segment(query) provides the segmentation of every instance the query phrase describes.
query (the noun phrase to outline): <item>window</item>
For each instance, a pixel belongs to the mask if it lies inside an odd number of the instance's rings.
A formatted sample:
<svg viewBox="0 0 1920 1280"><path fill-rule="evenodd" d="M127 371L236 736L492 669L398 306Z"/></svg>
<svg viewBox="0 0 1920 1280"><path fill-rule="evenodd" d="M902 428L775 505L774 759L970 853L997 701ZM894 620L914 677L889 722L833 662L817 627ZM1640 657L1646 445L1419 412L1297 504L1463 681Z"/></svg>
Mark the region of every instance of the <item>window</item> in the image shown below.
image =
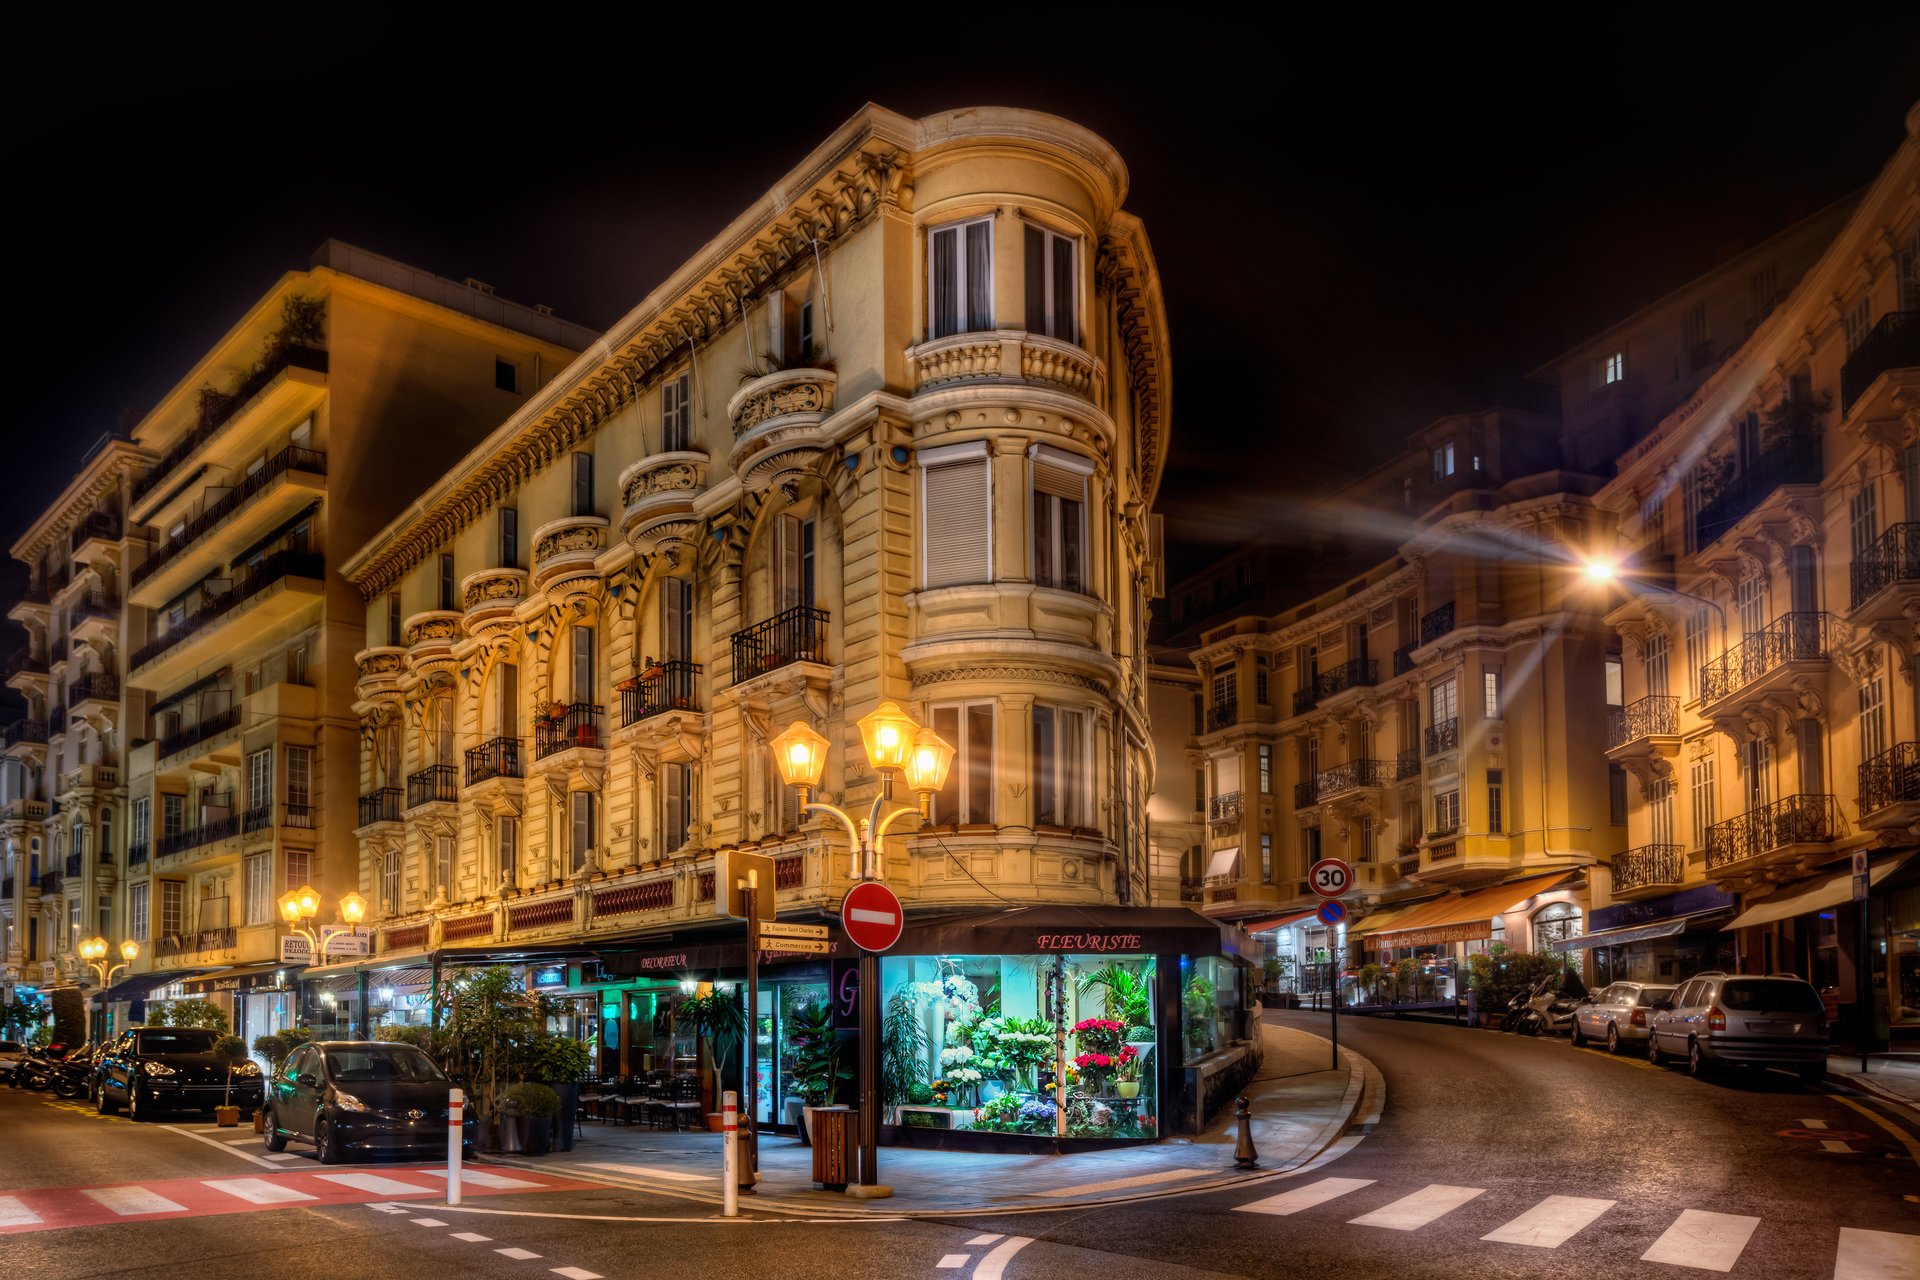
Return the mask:
<svg viewBox="0 0 1920 1280"><path fill-rule="evenodd" d="M1854 558L1858 559L1870 552L1877 537L1876 491L1872 483L1868 481L1849 501L1849 525L1851 550Z"/></svg>
<svg viewBox="0 0 1920 1280"><path fill-rule="evenodd" d="M1657 556L1663 552L1666 544L1666 526L1667 504L1666 494L1662 492L1644 501L1640 509L1642 533L1642 546L1650 555Z"/></svg>
<svg viewBox="0 0 1920 1280"><path fill-rule="evenodd" d="M1747 812L1767 807L1772 801L1772 776L1773 753L1771 740L1756 737L1743 744L1740 751L1741 783Z"/></svg>
<svg viewBox="0 0 1920 1280"><path fill-rule="evenodd" d="M993 755L995 720L994 704L989 701L933 707L933 730L956 749L954 764L950 770L945 787L934 798L932 817L937 822L986 823L993 822Z"/></svg>
<svg viewBox="0 0 1920 1280"><path fill-rule="evenodd" d="M1483 699L1484 703L1483 714L1488 719L1501 719L1502 709L1500 687L1500 672L1495 670L1483 671Z"/></svg>
<svg viewBox="0 0 1920 1280"><path fill-rule="evenodd" d="M1204 810L1206 806L1206 773L1204 768L1194 768L1193 773L1193 812L1198 813Z"/></svg>
<svg viewBox="0 0 1920 1280"><path fill-rule="evenodd" d="M594 513L593 483L594 479L593 456L589 451L575 451L572 456L572 515L577 516L588 516Z"/></svg>
<svg viewBox="0 0 1920 1280"><path fill-rule="evenodd" d="M1262 883L1270 883L1273 878L1272 837L1270 833L1263 832L1260 837L1260 874Z"/></svg>
<svg viewBox="0 0 1920 1280"><path fill-rule="evenodd" d="M389 851L383 856L380 894L383 907L390 914L398 914L401 910L401 859L398 851Z"/></svg>
<svg viewBox="0 0 1920 1280"><path fill-rule="evenodd" d="M1710 357L1707 336L1706 302L1702 301L1694 304L1682 313L1682 347L1687 356L1687 373L1696 372L1705 365Z"/></svg>
<svg viewBox="0 0 1920 1280"><path fill-rule="evenodd" d="M922 451L923 578L926 589L991 581L993 572L991 536L991 487L984 445L966 445Z"/></svg>
<svg viewBox="0 0 1920 1280"><path fill-rule="evenodd" d="M675 852L687 844L692 818L692 789L691 766L685 763L671 763L660 766L659 772L662 796L662 855Z"/></svg>
<svg viewBox="0 0 1920 1280"><path fill-rule="evenodd" d="M142 882L131 885L129 889L129 930L132 940L146 944L150 938L150 883Z"/></svg>
<svg viewBox="0 0 1920 1280"><path fill-rule="evenodd" d="M113 808L107 807L100 811L100 842L98 854L101 861L111 863L113 856Z"/></svg>
<svg viewBox="0 0 1920 1280"><path fill-rule="evenodd" d="M1237 669L1234 663L1225 663L1215 668L1212 677L1212 703L1215 708L1231 708L1237 703Z"/></svg>
<svg viewBox="0 0 1920 1280"><path fill-rule="evenodd" d="M292 685L307 686L309 682L308 675L308 648L304 643L288 649L285 653L285 681Z"/></svg>
<svg viewBox="0 0 1920 1280"><path fill-rule="evenodd" d="M810 299L801 304L798 310L797 339L798 354L802 360L810 363L814 355L815 345L813 314L813 304Z"/></svg>
<svg viewBox="0 0 1920 1280"><path fill-rule="evenodd" d="M1860 687L1860 713L1858 719L1860 738L1860 757L1862 761L1872 760L1886 750L1886 735L1885 681L1883 676L1875 676Z"/></svg>
<svg viewBox="0 0 1920 1280"><path fill-rule="evenodd" d="M1871 305L1869 293L1863 290L1859 297L1843 312L1842 321L1846 350L1850 355L1864 341L1871 328Z"/></svg>
<svg viewBox="0 0 1920 1280"><path fill-rule="evenodd" d="M131 824L130 849L148 850L151 839L151 800L147 796L134 799L131 810Z"/></svg>
<svg viewBox="0 0 1920 1280"><path fill-rule="evenodd" d="M274 912L272 885L272 853L267 852L249 855L245 859L245 924L250 925L272 923Z"/></svg>
<svg viewBox="0 0 1920 1280"><path fill-rule="evenodd" d="M1744 637L1751 637L1764 630L1767 622L1766 609L1766 580L1764 574L1753 574L1736 585L1735 599L1740 625Z"/></svg>
<svg viewBox="0 0 1920 1280"><path fill-rule="evenodd" d="M1033 512L1033 558L1035 584L1077 592L1085 590L1085 510L1087 470L1081 458L1043 447L1036 451L1032 461Z"/></svg>
<svg viewBox="0 0 1920 1280"><path fill-rule="evenodd" d="M518 370L517 365L507 360L496 357L494 364L495 389L518 394Z"/></svg>
<svg viewBox="0 0 1920 1280"><path fill-rule="evenodd" d="M1269 661L1263 654L1255 658L1255 681L1256 703L1262 707L1270 704L1269 671Z"/></svg>
<svg viewBox="0 0 1920 1280"><path fill-rule="evenodd" d="M1697 699L1700 693L1700 673L1709 660L1708 621L1706 606L1700 606L1692 610L1686 617L1684 623L1688 686L1689 695Z"/></svg>
<svg viewBox="0 0 1920 1280"><path fill-rule="evenodd" d="M1457 681L1450 677L1434 684L1430 688L1431 706L1431 724L1437 727L1458 718Z"/></svg>
<svg viewBox="0 0 1920 1280"><path fill-rule="evenodd" d="M1319 860L1322 854L1322 833L1317 825L1301 827L1304 860L1309 866L1314 862Z"/></svg>
<svg viewBox="0 0 1920 1280"><path fill-rule="evenodd" d="M1257 749L1259 790L1261 794L1272 794L1272 746L1268 744L1260 744Z"/></svg>
<svg viewBox="0 0 1920 1280"><path fill-rule="evenodd" d="M1642 641L1643 673L1647 696L1667 696L1669 689L1669 641L1666 633L1649 633Z"/></svg>
<svg viewBox="0 0 1920 1280"><path fill-rule="evenodd" d="M287 826L302 827L312 825L311 787L313 748L305 746L289 746L284 749L287 780L287 809L286 822Z"/></svg>
<svg viewBox="0 0 1920 1280"><path fill-rule="evenodd" d="M1369 813L1362 813L1358 818L1359 843L1358 847L1360 855L1363 859L1371 860L1375 856L1377 831L1375 817Z"/></svg>
<svg viewBox="0 0 1920 1280"><path fill-rule="evenodd" d="M499 568L518 568L517 510L512 508L502 508L498 513L499 555Z"/></svg>
<svg viewBox="0 0 1920 1280"><path fill-rule="evenodd" d="M1204 699L1197 693L1190 696L1190 702L1192 725L1191 732L1196 735L1205 732Z"/></svg>
<svg viewBox="0 0 1920 1280"><path fill-rule="evenodd" d="M1436 793L1434 800L1434 834L1449 835L1458 830L1461 821L1460 798L1457 788Z"/></svg>
<svg viewBox="0 0 1920 1280"><path fill-rule="evenodd" d="M1470 462L1470 469L1475 473L1482 473L1486 470L1484 464L1485 454L1485 431L1483 426L1474 423L1469 429L1468 439Z"/></svg>
<svg viewBox="0 0 1920 1280"><path fill-rule="evenodd" d="M1777 276L1777 266L1769 265L1750 273L1749 314L1755 324L1770 311L1778 295Z"/></svg>
<svg viewBox="0 0 1920 1280"><path fill-rule="evenodd" d="M435 887L438 897L451 900L454 896L453 889L453 872L455 860L456 842L453 836L441 835L435 838Z"/></svg>
<svg viewBox="0 0 1920 1280"><path fill-rule="evenodd" d="M1819 720L1811 718L1803 718L1795 722L1795 752L1799 770L1799 793L1803 795L1820 795L1826 792L1823 767L1823 745Z"/></svg>
<svg viewBox="0 0 1920 1280"><path fill-rule="evenodd" d="M687 579L670 577L662 580L660 586L660 639L663 661L690 661L693 653L692 634L692 585Z"/></svg>
<svg viewBox="0 0 1920 1280"><path fill-rule="evenodd" d="M662 449L667 452L688 451L690 438L691 374L689 369L663 384L662 413Z"/></svg>
<svg viewBox="0 0 1920 1280"><path fill-rule="evenodd" d="M160 881L161 896L160 911L160 934L164 937L180 935L184 929L184 911L185 889L184 882L172 880Z"/></svg>
<svg viewBox="0 0 1920 1280"><path fill-rule="evenodd" d="M1025 254L1026 327L1029 331L1071 342L1077 342L1075 271L1078 241L1028 223L1024 231Z"/></svg>
<svg viewBox="0 0 1920 1280"><path fill-rule="evenodd" d="M1625 825L1627 818L1628 799L1627 794L1627 775L1624 767L1616 763L1610 763L1608 769L1610 822L1614 825Z"/></svg>
<svg viewBox="0 0 1920 1280"><path fill-rule="evenodd" d="M1705 503L1703 470L1700 466L1694 466L1685 473L1681 483L1683 504L1682 537L1683 551L1687 553L1698 551L1698 516Z"/></svg>
<svg viewBox="0 0 1920 1280"><path fill-rule="evenodd" d="M162 839L181 835L184 831L185 796L176 794L162 796Z"/></svg>
<svg viewBox="0 0 1920 1280"><path fill-rule="evenodd" d="M797 607L812 608L815 603L817 548L816 523L814 518L783 514L776 518L774 529L775 606L782 611Z"/></svg>
<svg viewBox="0 0 1920 1280"><path fill-rule="evenodd" d="M1612 385L1625 381L1625 371L1624 352L1616 352L1603 359L1601 369L1601 381L1603 385Z"/></svg>
<svg viewBox="0 0 1920 1280"><path fill-rule="evenodd" d="M398 592L391 592L387 598L387 643L392 646L399 646L404 644L401 615L401 600Z"/></svg>
<svg viewBox="0 0 1920 1280"><path fill-rule="evenodd" d="M1495 769L1488 769L1486 774L1487 784L1487 829L1490 834L1499 834L1503 832L1504 813L1503 808L1503 770Z"/></svg>
<svg viewBox="0 0 1920 1280"><path fill-rule="evenodd" d="M518 818L503 816L496 820L496 873L498 887L516 887L518 831Z"/></svg>
<svg viewBox="0 0 1920 1280"><path fill-rule="evenodd" d="M1451 440L1432 449L1433 480L1437 483L1453 475L1455 470L1454 444Z"/></svg>
<svg viewBox="0 0 1920 1280"><path fill-rule="evenodd" d="M305 850L287 849L285 853L286 890L291 891L308 885L311 879L311 853Z"/></svg>
<svg viewBox="0 0 1920 1280"><path fill-rule="evenodd" d="M1580 937L1582 932L1582 912L1573 903L1552 903L1538 911L1533 918L1533 945L1537 951L1545 952L1555 943Z"/></svg>
<svg viewBox="0 0 1920 1280"><path fill-rule="evenodd" d="M929 234L929 335L935 338L961 333L993 328L992 221L990 217L934 228Z"/></svg>
<svg viewBox="0 0 1920 1280"><path fill-rule="evenodd" d="M1622 707L1624 700L1624 684L1622 660L1618 656L1609 655L1605 658L1604 677L1605 704L1610 707Z"/></svg>
<svg viewBox="0 0 1920 1280"><path fill-rule="evenodd" d="M581 623L571 627L571 700L576 703L592 703L594 695L594 629L589 625Z"/></svg>
<svg viewBox="0 0 1920 1280"><path fill-rule="evenodd" d="M438 585L439 609L446 611L458 610L459 600L455 575L455 561L452 553L441 553L438 558Z"/></svg>
<svg viewBox="0 0 1920 1280"><path fill-rule="evenodd" d="M249 754L247 764L247 812L270 811L273 800L272 779L272 749L265 749Z"/></svg>
<svg viewBox="0 0 1920 1280"><path fill-rule="evenodd" d="M1034 824L1061 827L1090 827L1091 811L1088 717L1086 711L1035 704L1032 713L1032 747Z"/></svg>
<svg viewBox="0 0 1920 1280"><path fill-rule="evenodd" d="M1675 783L1671 777L1655 778L1648 788L1648 807L1650 822L1650 843L1657 845L1671 845L1675 843L1674 802Z"/></svg>

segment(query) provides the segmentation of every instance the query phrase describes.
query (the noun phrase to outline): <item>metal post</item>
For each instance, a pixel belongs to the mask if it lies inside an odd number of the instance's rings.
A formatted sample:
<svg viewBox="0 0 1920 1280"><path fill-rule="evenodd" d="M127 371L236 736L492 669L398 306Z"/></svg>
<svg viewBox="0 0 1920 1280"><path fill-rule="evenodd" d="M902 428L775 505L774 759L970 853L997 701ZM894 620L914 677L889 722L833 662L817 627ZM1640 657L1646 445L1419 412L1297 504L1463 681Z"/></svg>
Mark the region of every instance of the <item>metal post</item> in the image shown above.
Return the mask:
<svg viewBox="0 0 1920 1280"><path fill-rule="evenodd" d="M462 1200L462 1168L464 1125L464 1095L462 1089L456 1087L449 1090L448 1122L448 1151L447 1204L451 1206L461 1205Z"/></svg>
<svg viewBox="0 0 1920 1280"><path fill-rule="evenodd" d="M1338 987L1339 967L1337 963L1329 967L1328 982L1331 989L1330 1011L1330 1019L1332 1054L1331 1070L1338 1070L1338 1004L1339 992Z"/></svg>
<svg viewBox="0 0 1920 1280"><path fill-rule="evenodd" d="M1872 959L1870 939L1869 896L1861 896L1859 900L1859 939L1856 952L1856 983L1859 1029L1858 1038L1859 1042L1860 1070L1863 1075L1868 1072L1868 1058L1873 1029L1872 986ZM1892 989L1891 956L1889 962L1889 988Z"/></svg>
<svg viewBox="0 0 1920 1280"><path fill-rule="evenodd" d="M723 1216L733 1217L738 1215L738 1181L737 1172L739 1158L737 1125L738 1109L737 1103L738 1095L733 1091L725 1091L723 1098Z"/></svg>
<svg viewBox="0 0 1920 1280"><path fill-rule="evenodd" d="M859 1185L869 1187L878 1185L877 1150L880 1092L880 1062L879 1041L880 1013L878 963L875 953L862 950L860 965L859 1029L860 1136Z"/></svg>
<svg viewBox="0 0 1920 1280"><path fill-rule="evenodd" d="M757 891L757 871L749 870L746 877L745 900L748 923L748 968L744 1091L748 1116L744 1153L737 1163L735 1183L748 1194L753 1194L757 1168L757 1142L754 1121L757 1099L757 982L759 930Z"/></svg>

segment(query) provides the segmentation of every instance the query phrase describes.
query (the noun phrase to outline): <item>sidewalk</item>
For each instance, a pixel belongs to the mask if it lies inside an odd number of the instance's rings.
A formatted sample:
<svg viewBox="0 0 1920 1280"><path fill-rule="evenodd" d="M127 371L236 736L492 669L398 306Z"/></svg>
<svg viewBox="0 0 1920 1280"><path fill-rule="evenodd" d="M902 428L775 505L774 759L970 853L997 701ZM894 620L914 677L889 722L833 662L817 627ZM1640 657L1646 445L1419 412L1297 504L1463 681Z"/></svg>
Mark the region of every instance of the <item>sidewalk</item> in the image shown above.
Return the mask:
<svg viewBox="0 0 1920 1280"><path fill-rule="evenodd" d="M1869 1055L1867 1073L1859 1071L1861 1061L1857 1053L1843 1056L1830 1056L1828 1060L1828 1078L1843 1079L1850 1085L1863 1091L1920 1111L1920 1057L1909 1055Z"/></svg>
<svg viewBox="0 0 1920 1280"><path fill-rule="evenodd" d="M1248 1087L1259 1166L1251 1172L1234 1167L1235 1128L1231 1108L1205 1134L1167 1139L1151 1145L1065 1155L985 1153L882 1147L878 1155L882 1180L895 1190L890 1199L866 1200L819 1189L811 1180L811 1150L792 1137L763 1135L760 1146L760 1180L756 1194L742 1197L742 1208L854 1216L949 1215L1042 1208L1055 1209L1222 1185L1265 1176L1312 1160L1352 1127L1375 1119L1384 1100L1384 1081L1369 1061L1342 1048L1340 1070L1330 1070L1328 1041L1300 1030L1264 1025L1266 1055L1261 1075ZM488 1157L492 1161L717 1205L722 1200L720 1135L588 1122L571 1152L535 1159L512 1155Z"/></svg>

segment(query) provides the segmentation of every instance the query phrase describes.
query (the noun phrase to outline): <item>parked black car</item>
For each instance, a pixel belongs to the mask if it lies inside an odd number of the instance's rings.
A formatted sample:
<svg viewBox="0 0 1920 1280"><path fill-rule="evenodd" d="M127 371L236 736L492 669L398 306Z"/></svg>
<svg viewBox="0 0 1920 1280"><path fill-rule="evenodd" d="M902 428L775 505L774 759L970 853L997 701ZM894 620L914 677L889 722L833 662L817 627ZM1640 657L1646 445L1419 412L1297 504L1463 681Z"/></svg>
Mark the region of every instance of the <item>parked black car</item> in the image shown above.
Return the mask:
<svg viewBox="0 0 1920 1280"><path fill-rule="evenodd" d="M141 1119L163 1110L209 1110L226 1103L229 1073L211 1052L219 1033L206 1028L134 1027L123 1032L105 1048L96 1069L93 1095L98 1112L111 1115L124 1104L130 1118ZM264 1077L253 1062L243 1062L232 1071L232 1104L248 1110L261 1105Z"/></svg>
<svg viewBox="0 0 1920 1280"><path fill-rule="evenodd" d="M266 1106L266 1148L273 1152L283 1151L289 1140L313 1141L321 1163L335 1164L352 1152L430 1157L445 1154L449 1133L449 1092L452 1082L426 1054L412 1045L382 1042L332 1041L299 1046L271 1079ZM465 1108L462 1145L471 1152L476 1126L473 1108Z"/></svg>

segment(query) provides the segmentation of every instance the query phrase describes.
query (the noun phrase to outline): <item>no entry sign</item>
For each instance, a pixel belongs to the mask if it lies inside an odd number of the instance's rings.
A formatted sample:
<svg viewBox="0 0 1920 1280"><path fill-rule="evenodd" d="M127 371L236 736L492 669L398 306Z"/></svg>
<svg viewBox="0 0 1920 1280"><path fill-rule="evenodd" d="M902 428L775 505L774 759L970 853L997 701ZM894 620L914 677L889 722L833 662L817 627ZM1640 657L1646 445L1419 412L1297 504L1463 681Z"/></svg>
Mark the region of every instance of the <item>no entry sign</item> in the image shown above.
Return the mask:
<svg viewBox="0 0 1920 1280"><path fill-rule="evenodd" d="M897 896L884 884L870 881L856 884L849 892L842 905L842 926L849 940L863 951L878 952L888 950L900 940L904 924L903 910Z"/></svg>

